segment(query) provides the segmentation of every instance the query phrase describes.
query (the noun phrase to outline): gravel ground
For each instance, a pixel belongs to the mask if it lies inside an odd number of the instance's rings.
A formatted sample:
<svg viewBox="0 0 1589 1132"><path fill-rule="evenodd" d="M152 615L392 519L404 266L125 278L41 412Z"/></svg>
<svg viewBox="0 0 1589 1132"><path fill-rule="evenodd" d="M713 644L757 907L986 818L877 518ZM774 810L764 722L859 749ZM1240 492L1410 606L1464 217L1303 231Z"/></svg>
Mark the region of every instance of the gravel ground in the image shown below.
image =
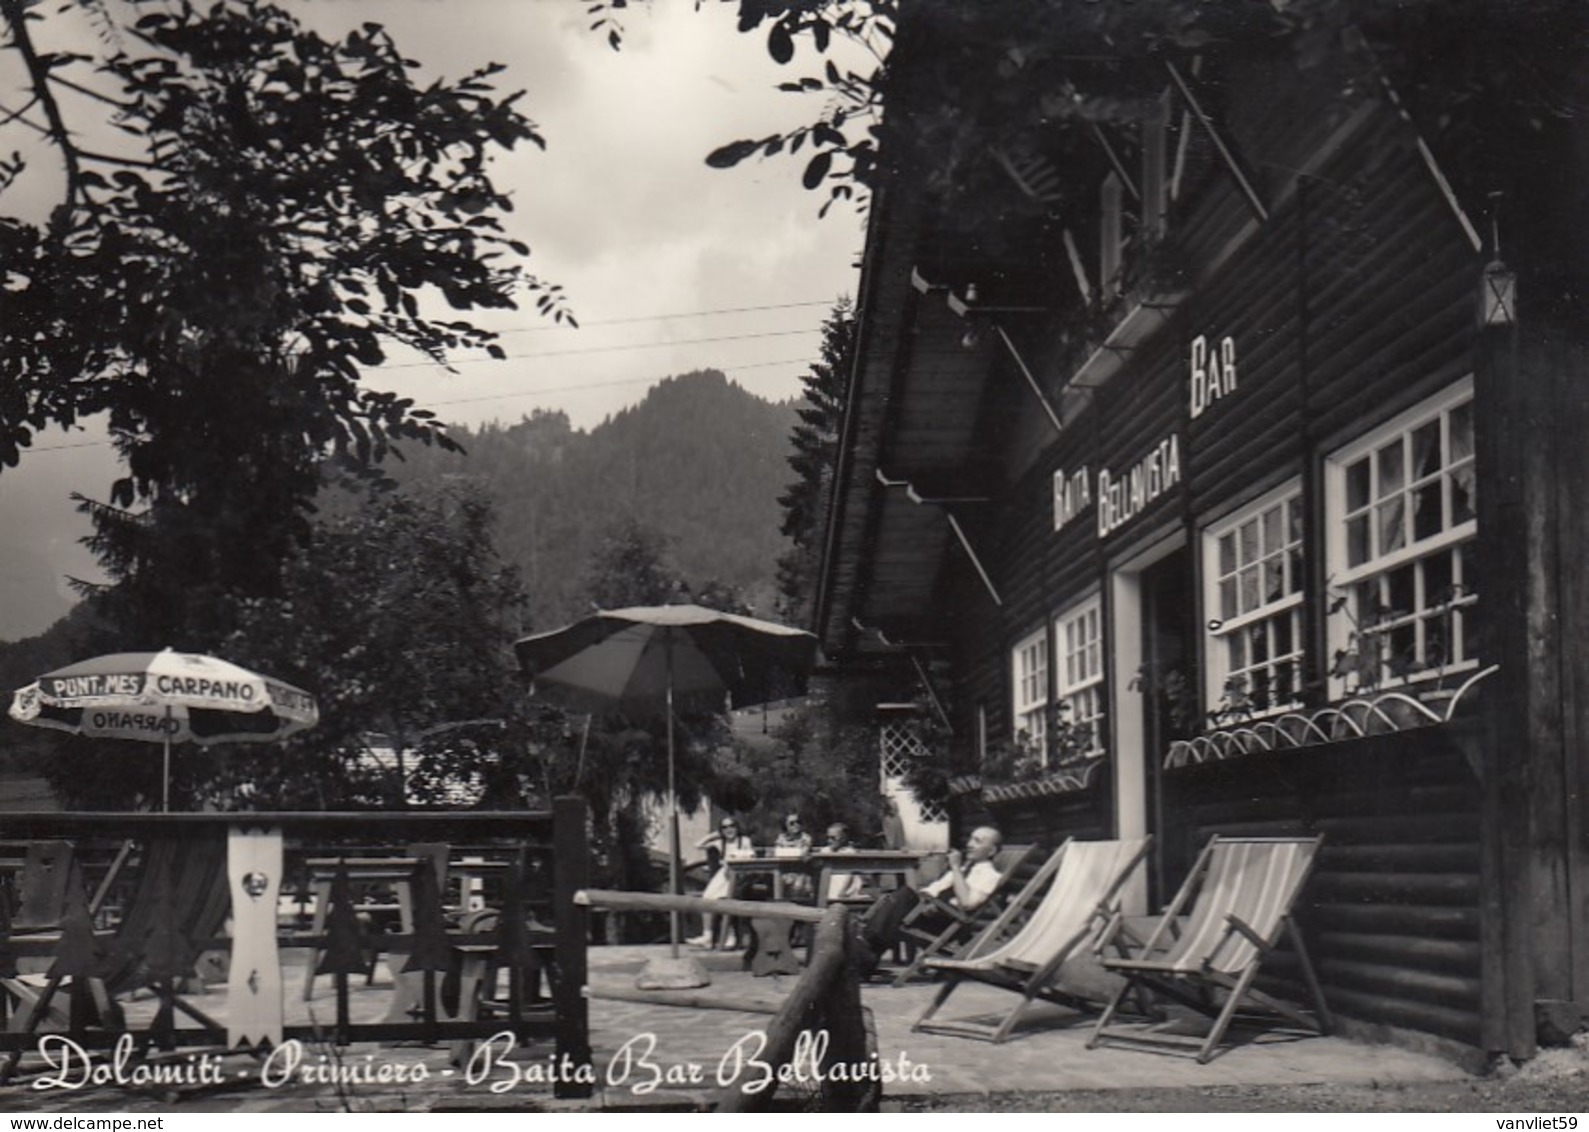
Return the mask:
<svg viewBox="0 0 1589 1132"><path fill-rule="evenodd" d="M1489 1112L1533 1116L1589 1112L1589 1054L1582 1048L1548 1050L1519 1070L1461 1082L1389 1086L1321 1084L1317 1085L1103 1090L975 1096L902 1097L884 1100L888 1108L908 1112L1176 1112L1188 1111L1297 1112Z"/></svg>

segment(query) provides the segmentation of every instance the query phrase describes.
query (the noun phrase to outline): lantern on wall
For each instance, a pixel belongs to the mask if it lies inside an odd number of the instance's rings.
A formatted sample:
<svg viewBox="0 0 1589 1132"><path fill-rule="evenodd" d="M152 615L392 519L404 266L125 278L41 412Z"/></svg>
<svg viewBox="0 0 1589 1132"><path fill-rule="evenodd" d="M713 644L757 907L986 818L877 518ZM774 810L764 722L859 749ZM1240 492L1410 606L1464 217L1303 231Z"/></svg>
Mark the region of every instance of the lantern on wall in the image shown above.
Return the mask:
<svg viewBox="0 0 1589 1132"><path fill-rule="evenodd" d="M1482 326L1504 326L1513 324L1516 320L1516 275L1501 259L1497 258L1487 263L1483 269L1481 302L1482 306Z"/></svg>
<svg viewBox="0 0 1589 1132"><path fill-rule="evenodd" d="M1516 322L1516 275L1501 259L1499 245L1497 211L1499 193L1490 194L1493 202L1491 215L1493 257L1483 268L1481 286L1481 326L1509 326Z"/></svg>

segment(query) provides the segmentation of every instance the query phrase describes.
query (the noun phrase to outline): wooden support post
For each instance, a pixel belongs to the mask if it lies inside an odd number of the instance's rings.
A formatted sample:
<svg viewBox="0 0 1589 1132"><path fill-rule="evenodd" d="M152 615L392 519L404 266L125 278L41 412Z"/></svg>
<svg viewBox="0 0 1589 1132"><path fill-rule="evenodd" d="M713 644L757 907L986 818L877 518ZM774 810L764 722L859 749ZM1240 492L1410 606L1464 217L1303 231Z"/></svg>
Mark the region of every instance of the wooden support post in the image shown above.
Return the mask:
<svg viewBox="0 0 1589 1132"><path fill-rule="evenodd" d="M1490 688L1495 706L1486 715L1481 822L1482 840L1482 1040L1487 1050L1523 1059L1535 1053L1532 1001L1534 983L1532 925L1538 897L1532 891L1530 872L1530 781L1532 776L1529 713L1532 702L1529 662L1529 507L1526 468L1535 439L1544 444L1550 428L1535 428L1527 419L1524 403L1529 383L1521 379L1516 325L1486 330L1477 345L1474 407L1476 464L1484 473L1484 490L1478 494L1478 575L1488 583L1481 632L1482 656L1501 665Z"/></svg>
<svg viewBox="0 0 1589 1132"><path fill-rule="evenodd" d="M576 1066L589 1064L591 1057L588 1002L583 995L588 976L587 951L589 916L586 906L576 901L576 894L585 889L589 880L589 849L585 800L578 797L562 797L554 800L554 904L557 976L554 985L557 1026L556 1050L561 1064L565 1059ZM591 1096L592 1088L588 1083L564 1082L561 1074L553 1089L556 1097L582 1098Z"/></svg>
<svg viewBox="0 0 1589 1132"><path fill-rule="evenodd" d="M809 966L768 1028L760 1059L770 1066L780 1067L790 1062L801 1032L807 1029L814 1012L837 995L843 998L839 982L846 979L857 983L855 1008L858 1016L858 981L846 955L845 925L850 913L841 906L834 906L823 913L815 933ZM730 1085L718 1093L716 1112L741 1112L765 1107L771 1100L776 1088L776 1076L765 1088L755 1092L746 1092L741 1084Z"/></svg>

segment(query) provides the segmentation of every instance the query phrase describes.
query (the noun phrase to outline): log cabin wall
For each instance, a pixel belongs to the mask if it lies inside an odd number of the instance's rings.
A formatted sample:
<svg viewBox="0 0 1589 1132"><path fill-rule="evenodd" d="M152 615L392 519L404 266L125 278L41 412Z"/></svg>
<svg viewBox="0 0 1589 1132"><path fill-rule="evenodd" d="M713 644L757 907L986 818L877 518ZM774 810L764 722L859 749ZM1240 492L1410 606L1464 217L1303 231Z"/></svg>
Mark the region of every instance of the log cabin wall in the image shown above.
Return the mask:
<svg viewBox="0 0 1589 1132"><path fill-rule="evenodd" d="M1475 771L1445 728L1426 729L1177 769L1168 775L1168 788L1188 852L1215 834L1268 836L1324 834L1319 862L1298 915L1330 1007L1350 1019L1428 1033L1470 1046L1481 1045L1480 791ZM1296 996L1299 986L1279 988Z"/></svg>
<svg viewBox="0 0 1589 1132"><path fill-rule="evenodd" d="M1037 446L1029 433L1047 425L1028 418L1013 453L1012 487L990 522L1003 605L971 614L970 572L951 568L944 587L963 706L981 705L990 737L1011 734L1011 649L1072 602L1106 586L1111 559L1146 534L1180 526L1200 571L1200 529L1279 483L1301 477L1310 496L1305 530L1313 704L1323 704L1325 528L1317 471L1326 454L1470 373L1477 256L1393 114L1350 108L1310 130L1296 128L1300 106L1319 92L1279 84L1276 98L1230 100L1245 109L1229 126L1249 166L1269 170L1262 185L1275 207L1260 224L1220 170L1209 165L1175 232L1193 263L1218 264L1059 437ZM1163 777L1165 859L1178 868L1213 833L1323 832L1327 846L1306 898L1304 921L1330 1004L1350 1019L1418 1031L1483 1048L1480 792L1474 770L1448 733L1435 729L1169 770ZM1114 801L1106 776L1084 793L966 805L967 820L991 815L1010 839L1055 845L1065 837L1114 834ZM1097 472L1118 475L1169 435L1179 442L1181 483L1100 538ZM1198 336L1235 341L1239 390L1191 418L1186 384L1187 346ZM1053 475L1086 464L1093 478L1092 506L1054 531ZM1320 159L1314 153L1328 136L1336 148ZM1304 178L1274 173L1310 166ZM1257 81L1253 70L1226 82Z"/></svg>

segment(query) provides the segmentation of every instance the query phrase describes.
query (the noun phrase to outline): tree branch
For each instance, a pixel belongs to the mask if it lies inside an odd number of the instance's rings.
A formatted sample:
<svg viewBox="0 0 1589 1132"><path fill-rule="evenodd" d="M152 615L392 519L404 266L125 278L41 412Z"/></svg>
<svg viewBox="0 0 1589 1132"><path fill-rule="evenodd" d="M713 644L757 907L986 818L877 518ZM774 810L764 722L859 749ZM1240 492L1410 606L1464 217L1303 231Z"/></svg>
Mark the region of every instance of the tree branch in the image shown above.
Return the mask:
<svg viewBox="0 0 1589 1132"><path fill-rule="evenodd" d="M76 153L81 160L90 160L98 162L129 167L162 170L164 167L157 163L149 160L105 154L86 150L77 150Z"/></svg>
<svg viewBox="0 0 1589 1132"><path fill-rule="evenodd" d="M49 126L48 134L54 141L62 157L66 176L65 201L52 212L49 227L53 236L61 237L69 224L72 211L79 200L85 200L78 154L50 85L50 69L39 56L28 29L25 0L0 0L0 16L10 30L14 45L24 61L36 101L43 107Z"/></svg>
<svg viewBox="0 0 1589 1132"><path fill-rule="evenodd" d="M39 133L45 136L50 136L50 130L25 117L28 111L40 101L36 96L19 109L13 112L0 104L0 112L6 115L0 122L1 127L14 121L18 121Z"/></svg>
<svg viewBox="0 0 1589 1132"><path fill-rule="evenodd" d="M112 97L91 89L60 75L52 74L50 80L78 93L120 110L127 110L129 106Z"/></svg>

